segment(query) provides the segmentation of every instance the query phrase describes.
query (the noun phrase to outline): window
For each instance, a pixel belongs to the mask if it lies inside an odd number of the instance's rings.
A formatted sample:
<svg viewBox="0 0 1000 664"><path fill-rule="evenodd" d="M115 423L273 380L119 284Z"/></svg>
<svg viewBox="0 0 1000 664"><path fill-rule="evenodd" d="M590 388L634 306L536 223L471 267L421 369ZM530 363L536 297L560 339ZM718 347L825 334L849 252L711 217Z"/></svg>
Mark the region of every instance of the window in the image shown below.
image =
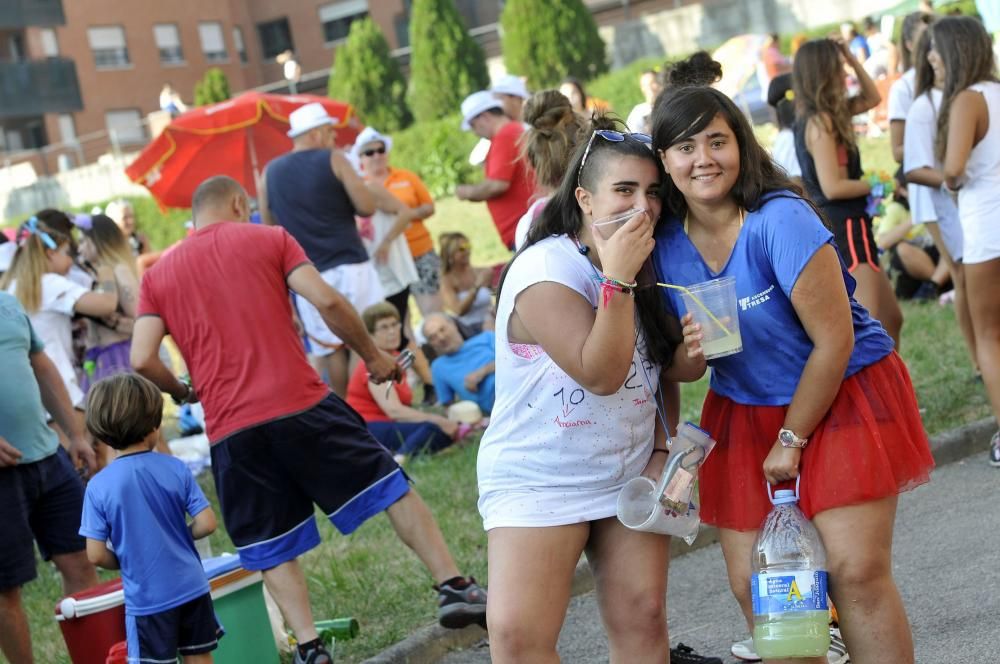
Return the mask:
<svg viewBox="0 0 1000 664"><path fill-rule="evenodd" d="M59 54L58 40L54 30L49 28L44 28L39 31L42 50L45 57L57 57Z"/></svg>
<svg viewBox="0 0 1000 664"><path fill-rule="evenodd" d="M184 58L181 46L178 28L176 24L155 24L153 27L154 39L159 55L160 62L163 64L177 64L184 63Z"/></svg>
<svg viewBox="0 0 1000 664"><path fill-rule="evenodd" d="M138 109L124 109L105 112L106 126L108 131L112 138L112 142L121 145L144 143L146 139L141 115Z"/></svg>
<svg viewBox="0 0 1000 664"><path fill-rule="evenodd" d="M219 22L203 22L199 24L199 34L201 42L203 54L208 62L223 62L228 61L228 54L225 46L222 27Z"/></svg>
<svg viewBox="0 0 1000 664"><path fill-rule="evenodd" d="M368 4L367 0L345 0L324 5L319 8L319 18L323 28L324 41L328 44L345 39L349 32L351 23L355 20L367 16Z"/></svg>
<svg viewBox="0 0 1000 664"><path fill-rule="evenodd" d="M88 28L88 40L98 69L109 69L125 67L131 65L125 39L125 34L123 28L119 26L100 27Z"/></svg>
<svg viewBox="0 0 1000 664"><path fill-rule="evenodd" d="M233 41L241 63L246 65L248 62L248 58L243 37L243 31L239 26L233 28Z"/></svg>
<svg viewBox="0 0 1000 664"><path fill-rule="evenodd" d="M59 114L57 120L62 142L68 144L75 143L77 139L74 120L72 114Z"/></svg>
<svg viewBox="0 0 1000 664"><path fill-rule="evenodd" d="M258 24L257 27L264 58L271 59L285 51L294 49L289 23L286 17L276 20Z"/></svg>

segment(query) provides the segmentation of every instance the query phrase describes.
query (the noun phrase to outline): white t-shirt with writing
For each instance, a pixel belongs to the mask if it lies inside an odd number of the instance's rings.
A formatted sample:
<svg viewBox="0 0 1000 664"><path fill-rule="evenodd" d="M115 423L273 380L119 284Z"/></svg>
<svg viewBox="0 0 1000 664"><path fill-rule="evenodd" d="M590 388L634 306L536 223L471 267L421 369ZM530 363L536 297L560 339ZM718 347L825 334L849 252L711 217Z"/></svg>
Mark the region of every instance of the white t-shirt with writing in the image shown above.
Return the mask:
<svg viewBox="0 0 1000 664"><path fill-rule="evenodd" d="M36 333L44 343L44 351L56 366L69 393L70 399L74 406L83 406L84 395L80 387L73 361L72 334L72 318L76 302L90 290L57 273L45 273L42 277L41 305L37 311L29 312L29 318ZM8 288L8 293L15 294L17 281L13 281Z"/></svg>
<svg viewBox="0 0 1000 664"><path fill-rule="evenodd" d="M615 393L606 397L590 393L564 372L538 344L510 344L507 327L517 297L530 286L547 281L567 286L596 309L601 296L590 261L578 251L572 240L564 236L546 238L522 251L509 270L500 295L496 324L496 400L489 427L481 442L478 458L479 508L487 530L497 527L535 527L563 525L606 518L615 515L618 493L627 480L638 476L650 457L653 441L658 370L637 348L625 384Z"/></svg>

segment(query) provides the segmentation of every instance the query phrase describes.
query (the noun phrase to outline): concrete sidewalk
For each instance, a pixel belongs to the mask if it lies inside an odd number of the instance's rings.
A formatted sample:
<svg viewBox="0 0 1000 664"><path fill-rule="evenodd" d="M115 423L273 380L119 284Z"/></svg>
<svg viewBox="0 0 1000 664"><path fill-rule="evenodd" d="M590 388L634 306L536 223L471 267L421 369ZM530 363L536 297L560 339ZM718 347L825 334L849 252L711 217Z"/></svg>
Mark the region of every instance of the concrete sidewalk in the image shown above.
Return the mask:
<svg viewBox="0 0 1000 664"><path fill-rule="evenodd" d="M479 648L463 653L447 654L485 643L486 632L477 626L461 630L447 630L435 625L422 628L409 637L368 660L364 664L430 664L444 660L453 664L489 662L487 648ZM607 661L606 642L602 632L595 638L594 628L601 624L591 597L578 597L593 590L593 580L588 566L583 560L577 567L570 613L560 646L566 660L576 662ZM706 597L715 596L718 601L704 604L694 623L675 626L671 619L672 643L696 641L698 646L714 647L714 651L702 650L703 654L719 655L722 642L743 631L742 620L729 594L728 583L723 579L710 587L701 587L698 592ZM982 454L983 459L975 458L970 462L973 466L985 464L985 454L990 437L998 426L993 418L987 418L934 437L931 441L932 452L939 467L974 454ZM714 544L717 540L716 529L703 527L698 539L691 548L679 540L673 540L672 555L673 560ZM716 550L700 552L689 561L693 567L708 565L713 556L721 560L721 554ZM671 605L689 607L693 602L682 601L678 593L686 594L683 585L671 580ZM1000 644L993 659L921 658L917 661L981 662L1000 661ZM911 537L919 541L923 529L918 521L911 526L916 530ZM719 631L724 637L707 638L707 631ZM901 526L907 502L902 500L899 522ZM904 599L909 605L911 593L903 587ZM689 567L685 561L671 566L673 578L679 564ZM923 575L928 573L928 565L920 565ZM942 618L939 608L932 614ZM924 579L925 584L932 583L930 579ZM929 598L925 603L934 604Z"/></svg>

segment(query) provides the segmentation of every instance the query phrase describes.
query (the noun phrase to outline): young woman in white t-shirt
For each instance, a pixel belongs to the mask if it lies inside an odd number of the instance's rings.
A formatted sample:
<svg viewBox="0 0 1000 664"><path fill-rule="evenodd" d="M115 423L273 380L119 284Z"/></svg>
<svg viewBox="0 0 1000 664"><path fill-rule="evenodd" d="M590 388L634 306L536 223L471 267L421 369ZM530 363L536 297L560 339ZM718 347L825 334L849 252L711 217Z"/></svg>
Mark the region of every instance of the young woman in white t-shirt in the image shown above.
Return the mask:
<svg viewBox="0 0 1000 664"><path fill-rule="evenodd" d="M1000 207L1000 85L995 74L995 63L990 36L979 21L970 17L948 17L931 25L931 49L928 59L935 72L942 71L944 81L936 144L937 155L943 162L944 183L947 189L957 194L959 211L964 237L963 257L969 308L976 341L976 355L994 414L1000 416L1000 287L1000 225L997 212ZM990 465L1000 467L1000 431L992 437L989 458Z"/></svg>
<svg viewBox="0 0 1000 664"><path fill-rule="evenodd" d="M34 217L21 226L18 247L9 270L5 273L0 287L16 296L29 315L33 328L45 345L45 351L58 369L74 406L80 411L81 427L84 398L74 366L72 343L72 319L75 314L98 318L112 316L118 308L118 290L113 270L105 265L97 270L97 291L93 292L67 279L66 275L73 265L69 237L46 226Z"/></svg>
<svg viewBox="0 0 1000 664"><path fill-rule="evenodd" d="M942 263L948 268L953 283L955 315L977 375L978 363L976 357L975 338L968 306L963 259L963 234L957 206L951 195L942 188L943 182L942 164L935 154L935 140L937 133L937 119L942 100L943 69L936 73L928 61L930 46L930 33L925 30L918 40L914 53L916 74L914 79L916 96L906 116L903 169L911 191L916 190L919 197L926 192L928 204L909 205L914 224L925 224L937 249Z"/></svg>
<svg viewBox="0 0 1000 664"><path fill-rule="evenodd" d="M919 38L933 18L933 14L917 11L909 14L903 19L899 46L900 58L904 72L890 87L888 93L887 112L889 123L890 142L894 159L902 164L903 156L906 115L916 95L914 55Z"/></svg>
<svg viewBox="0 0 1000 664"><path fill-rule="evenodd" d="M652 232L661 210L659 187L664 178L663 167L649 148L649 136L616 132L614 123L598 115L586 141L578 147L561 184L528 234L526 246L514 257L501 282L496 325L496 405L478 454L479 506L488 534L490 596L488 611L492 659L499 664L558 661L556 645L570 597L574 568L585 552L595 576L599 604L613 662L660 663L669 658L665 600L669 537L628 530L616 518L616 497L626 481L641 474L657 478L667 457L662 423L676 424L676 412L656 418L661 368L664 380L691 380L706 369L703 358L689 359L682 347L678 321L667 318L655 288L635 290L636 277L653 248ZM639 211L605 239L591 225L597 220L635 208Z"/></svg>

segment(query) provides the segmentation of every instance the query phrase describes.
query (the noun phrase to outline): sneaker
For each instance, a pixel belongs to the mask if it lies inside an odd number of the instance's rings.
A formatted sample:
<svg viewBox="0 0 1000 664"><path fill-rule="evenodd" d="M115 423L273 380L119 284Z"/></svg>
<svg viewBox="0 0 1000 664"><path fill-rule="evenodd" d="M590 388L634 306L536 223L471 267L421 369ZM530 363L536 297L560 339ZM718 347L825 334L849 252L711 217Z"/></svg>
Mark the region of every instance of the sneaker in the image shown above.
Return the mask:
<svg viewBox="0 0 1000 664"><path fill-rule="evenodd" d="M438 621L441 626L451 629L459 629L474 624L483 624L486 614L487 592L477 584L473 577L467 577L465 587L457 588L451 585L434 586L438 593Z"/></svg>
<svg viewBox="0 0 1000 664"><path fill-rule="evenodd" d="M738 659L749 662L757 662L762 661L755 651L752 637L735 643L731 647L731 654Z"/></svg>
<svg viewBox="0 0 1000 664"><path fill-rule="evenodd" d="M670 660L671 664L723 664L722 659L715 657L707 657L699 655L690 647L684 644L679 642L676 647L670 649Z"/></svg>
<svg viewBox="0 0 1000 664"><path fill-rule="evenodd" d="M304 657L300 652L298 648L295 647L294 664L333 664L333 659L329 652L321 645L311 649Z"/></svg>
<svg viewBox="0 0 1000 664"><path fill-rule="evenodd" d="M991 439L989 454L989 464L994 467L1000 467L1000 431L997 431Z"/></svg>
<svg viewBox="0 0 1000 664"><path fill-rule="evenodd" d="M845 643L841 635L839 628L832 626L830 628L830 639L831 641L827 655L828 664L847 664L850 660Z"/></svg>

